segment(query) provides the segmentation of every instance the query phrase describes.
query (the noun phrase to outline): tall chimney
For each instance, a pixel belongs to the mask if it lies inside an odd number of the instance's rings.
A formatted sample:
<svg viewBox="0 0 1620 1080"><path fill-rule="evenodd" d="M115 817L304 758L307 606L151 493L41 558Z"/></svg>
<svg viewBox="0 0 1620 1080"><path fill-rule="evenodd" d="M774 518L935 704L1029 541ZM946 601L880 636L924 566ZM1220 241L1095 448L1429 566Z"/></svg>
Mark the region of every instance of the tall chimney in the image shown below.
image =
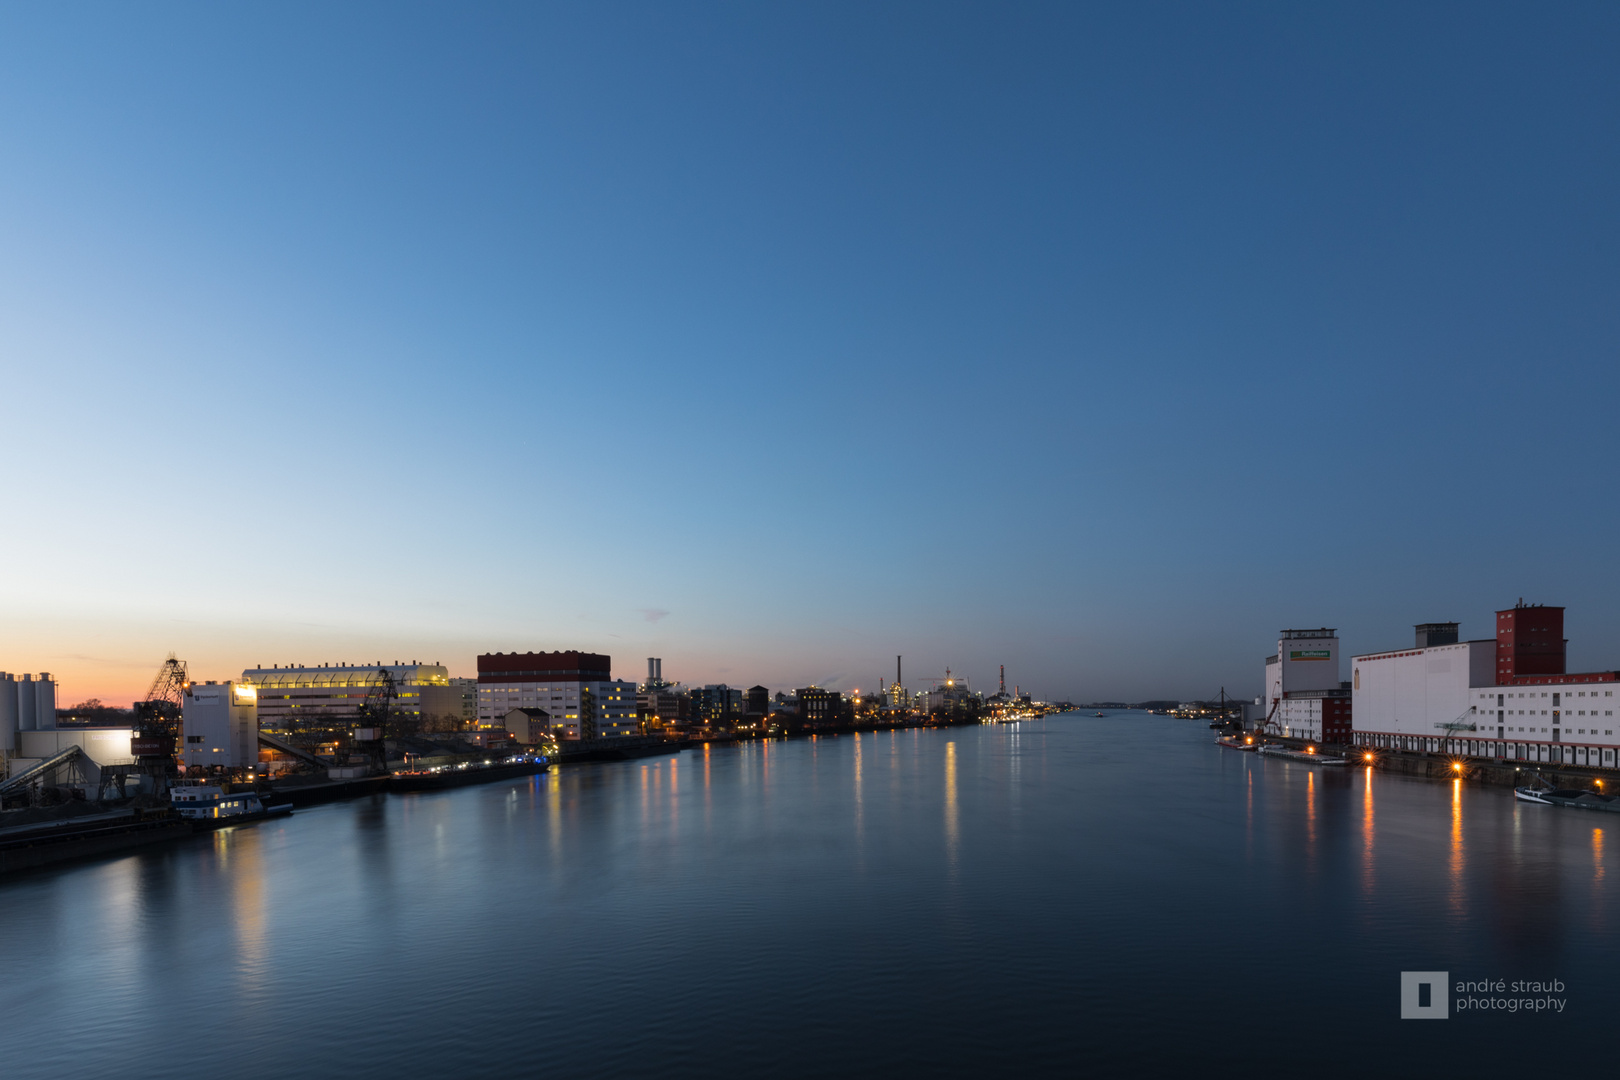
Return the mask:
<svg viewBox="0 0 1620 1080"><path fill-rule="evenodd" d="M897 656L895 685L899 686L903 684L901 673L901 656Z"/></svg>

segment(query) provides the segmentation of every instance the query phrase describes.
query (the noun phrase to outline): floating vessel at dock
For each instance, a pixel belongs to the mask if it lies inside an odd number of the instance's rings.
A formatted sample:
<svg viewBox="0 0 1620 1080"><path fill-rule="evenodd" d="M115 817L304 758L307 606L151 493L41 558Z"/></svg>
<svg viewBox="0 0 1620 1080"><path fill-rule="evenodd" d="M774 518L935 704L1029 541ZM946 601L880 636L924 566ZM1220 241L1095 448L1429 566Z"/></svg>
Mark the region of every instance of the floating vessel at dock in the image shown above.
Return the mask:
<svg viewBox="0 0 1620 1080"><path fill-rule="evenodd" d="M197 828L207 829L251 822L275 816L289 815L294 808L290 802L267 806L257 792L249 791L227 793L222 787L202 784L183 784L170 789L170 804L180 817L190 822Z"/></svg>
<svg viewBox="0 0 1620 1080"><path fill-rule="evenodd" d="M1515 798L1520 801L1541 804L1620 813L1620 796L1603 795L1593 791L1580 789L1538 789L1526 786L1514 788Z"/></svg>
<svg viewBox="0 0 1620 1080"><path fill-rule="evenodd" d="M1262 755L1282 758L1303 763L1328 766L1344 766L1349 763L1342 757L1331 757L1319 754L1312 750L1301 751L1278 745L1259 746L1257 752Z"/></svg>
<svg viewBox="0 0 1620 1080"><path fill-rule="evenodd" d="M1219 746L1246 752L1254 752L1258 749L1253 743L1251 738L1245 740L1234 737L1220 737L1215 740Z"/></svg>
<svg viewBox="0 0 1620 1080"><path fill-rule="evenodd" d="M525 759L442 767L428 770L395 772L389 779L388 788L394 792L422 792L442 790L475 784L492 782L543 773L550 767L544 756Z"/></svg>
<svg viewBox="0 0 1620 1080"><path fill-rule="evenodd" d="M593 761L619 761L657 755L677 753L686 748L710 743L717 744L737 741L735 736L708 739L676 740L655 736L621 736L605 739L564 741L549 758L559 764Z"/></svg>

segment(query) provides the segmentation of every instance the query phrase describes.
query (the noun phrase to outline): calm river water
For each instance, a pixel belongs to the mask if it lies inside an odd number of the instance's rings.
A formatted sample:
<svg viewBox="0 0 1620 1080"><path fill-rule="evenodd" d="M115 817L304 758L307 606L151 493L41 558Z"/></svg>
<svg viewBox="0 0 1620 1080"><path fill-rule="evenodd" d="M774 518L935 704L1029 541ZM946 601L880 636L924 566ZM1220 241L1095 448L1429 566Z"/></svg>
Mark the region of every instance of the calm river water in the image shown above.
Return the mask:
<svg viewBox="0 0 1620 1080"><path fill-rule="evenodd" d="M1268 761L1214 747L1204 725L1131 713L1100 719L1070 714L1031 723L753 744L635 762L574 767L521 782L312 808L286 821L219 833L161 850L17 877L0 886L0 1077L175 1077L194 1064L212 1075L248 1078L587 1075L1145 1074L1233 1068L1348 1075L1417 1073L1430 1064L1493 1070L1608 1061L1619 994L1615 964L1620 817L1515 803L1508 791ZM1561 981L1562 1014L1454 1012L1447 1023L1399 1021L1402 970L1449 971L1451 979Z"/></svg>

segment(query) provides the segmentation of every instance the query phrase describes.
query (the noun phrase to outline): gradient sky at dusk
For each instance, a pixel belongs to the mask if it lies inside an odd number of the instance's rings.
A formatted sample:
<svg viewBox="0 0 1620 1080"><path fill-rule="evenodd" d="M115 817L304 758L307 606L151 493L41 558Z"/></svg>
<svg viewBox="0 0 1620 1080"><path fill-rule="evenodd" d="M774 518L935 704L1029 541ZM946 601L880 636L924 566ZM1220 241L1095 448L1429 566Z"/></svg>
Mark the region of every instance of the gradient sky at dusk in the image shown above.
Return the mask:
<svg viewBox="0 0 1620 1080"><path fill-rule="evenodd" d="M1566 605L1573 666L1620 668L1615 466L1620 460L1620 5L1454 4L67 4L0 7L0 450L7 466L0 554L0 670L54 672L64 699L131 700L171 650L209 679L263 663L435 659L469 675L477 652L579 647L613 654L616 674L636 679L650 654L683 681L874 687L903 652L912 686L949 666L992 690L998 662L1025 690L1079 699L1259 693L1260 661L1282 626L1337 626L1349 653L1407 643L1412 622L1460 618L1465 636L1488 636L1491 611L1519 599Z"/></svg>

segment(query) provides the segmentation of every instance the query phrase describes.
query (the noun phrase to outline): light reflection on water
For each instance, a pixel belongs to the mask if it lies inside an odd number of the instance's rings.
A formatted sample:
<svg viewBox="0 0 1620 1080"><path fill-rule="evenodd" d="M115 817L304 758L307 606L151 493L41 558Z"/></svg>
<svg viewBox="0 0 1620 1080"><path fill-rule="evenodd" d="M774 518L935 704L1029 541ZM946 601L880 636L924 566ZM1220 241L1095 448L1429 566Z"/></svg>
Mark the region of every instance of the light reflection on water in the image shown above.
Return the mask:
<svg viewBox="0 0 1620 1080"><path fill-rule="evenodd" d="M0 883L0 1013L5 1077L171 1074L177 1054L227 1054L234 1076L601 1075L1064 1073L1288 1067L1308 1058L1314 1072L1352 1076L1355 1062L1317 1053L1323 1032L1351 1032L1410 1062L1514 1064L1542 1039L1582 1046L1618 1002L1603 960L1615 897L1605 878L1610 830L1581 813L1514 802L1506 790L1317 767L1214 748L1203 727L1166 719L1066 717L1032 723L758 743L589 767L487 787L311 808L286 821L201 836L173 847ZM1558 1019L1458 1018L1449 1025L1403 1025L1394 1018L1401 969L1450 970L1459 977L1559 977L1571 984L1572 1012ZM1288 1008L1303 1022L1269 1025L1264 1039L1232 1039L1227 1023Z"/></svg>

